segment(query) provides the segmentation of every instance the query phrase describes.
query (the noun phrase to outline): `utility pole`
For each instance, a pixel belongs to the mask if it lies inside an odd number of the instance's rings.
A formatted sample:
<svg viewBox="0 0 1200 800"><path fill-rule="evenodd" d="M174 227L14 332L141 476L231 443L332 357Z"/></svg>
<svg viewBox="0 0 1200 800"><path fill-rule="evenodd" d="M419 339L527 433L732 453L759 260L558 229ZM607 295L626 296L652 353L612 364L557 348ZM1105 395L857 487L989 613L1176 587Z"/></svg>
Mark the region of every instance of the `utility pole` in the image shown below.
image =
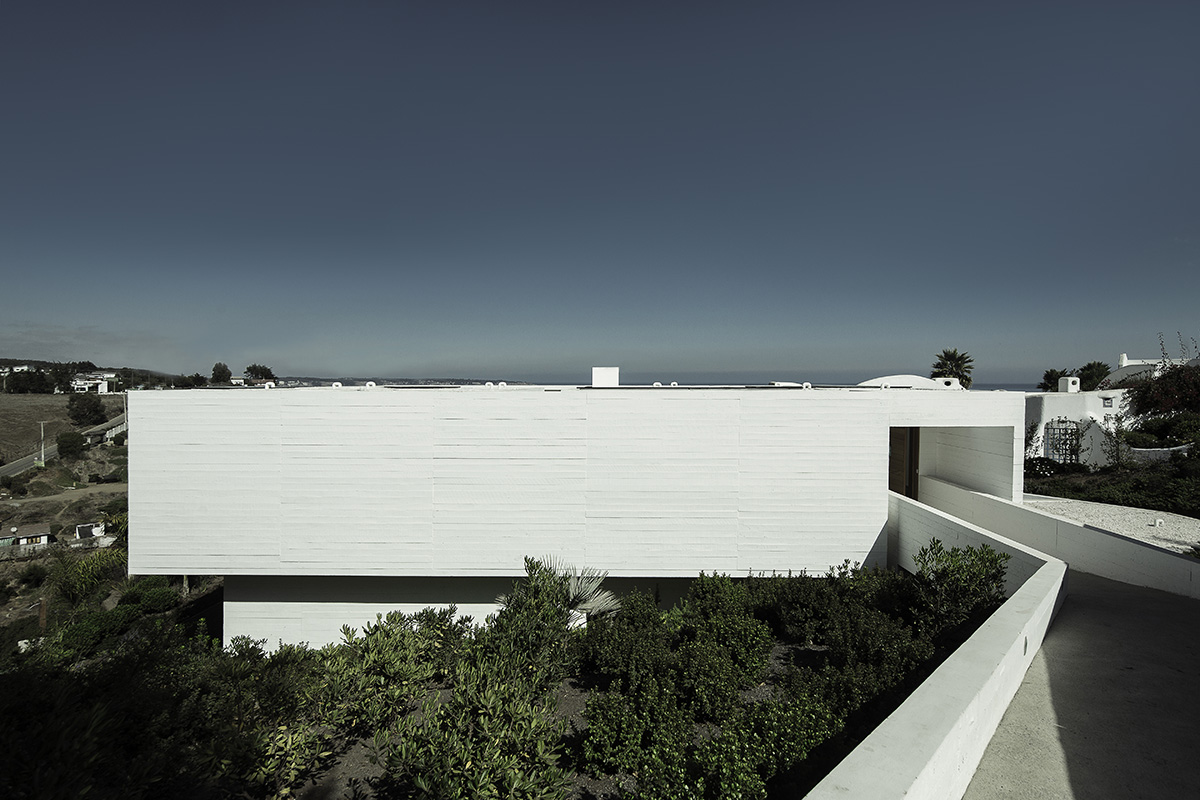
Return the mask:
<svg viewBox="0 0 1200 800"><path fill-rule="evenodd" d="M39 421L41 433L41 441L40 460L35 461L35 467L45 467L45 449L44 426L47 421Z"/></svg>

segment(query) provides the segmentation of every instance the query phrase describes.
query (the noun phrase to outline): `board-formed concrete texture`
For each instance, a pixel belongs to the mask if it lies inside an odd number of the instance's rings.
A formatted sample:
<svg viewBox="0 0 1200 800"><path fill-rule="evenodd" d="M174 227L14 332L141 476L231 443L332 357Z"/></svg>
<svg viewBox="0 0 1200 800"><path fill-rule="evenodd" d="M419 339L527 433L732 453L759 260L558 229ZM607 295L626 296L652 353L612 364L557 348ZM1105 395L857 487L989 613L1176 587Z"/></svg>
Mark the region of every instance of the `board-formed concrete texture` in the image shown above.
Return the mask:
<svg viewBox="0 0 1200 800"><path fill-rule="evenodd" d="M496 579L520 576L525 556L554 555L567 563L607 570L612 576L650 581L694 577L701 571L823 571L843 561L885 563L890 427L921 428L920 472L1013 500L1019 495L1024 397L1016 393L864 388L476 386L436 388L350 388L206 390L130 393L130 573L228 575L226 634L316 644L336 640L342 622L357 626L388 608L407 610L454 602L484 614ZM369 597L353 584L362 577L412 579L374 585Z"/></svg>

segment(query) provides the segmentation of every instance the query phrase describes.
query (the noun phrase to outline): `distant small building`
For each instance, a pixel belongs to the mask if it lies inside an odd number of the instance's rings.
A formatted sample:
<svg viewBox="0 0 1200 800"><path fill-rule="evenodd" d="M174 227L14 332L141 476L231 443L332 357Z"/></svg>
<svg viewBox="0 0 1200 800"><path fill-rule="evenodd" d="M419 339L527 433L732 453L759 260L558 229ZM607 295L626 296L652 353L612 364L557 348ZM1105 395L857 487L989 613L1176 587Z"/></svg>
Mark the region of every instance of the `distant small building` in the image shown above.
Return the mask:
<svg viewBox="0 0 1200 800"><path fill-rule="evenodd" d="M77 375L71 382L72 391L76 393L83 393L94 392L100 394L106 394L111 392L109 379L90 376L85 376Z"/></svg>
<svg viewBox="0 0 1200 800"><path fill-rule="evenodd" d="M74 538L78 540L83 539L88 539L104 535L105 531L105 522L99 522L89 523L78 525L76 524Z"/></svg>
<svg viewBox="0 0 1200 800"><path fill-rule="evenodd" d="M48 546L52 540L52 536L48 523L37 523L21 526L12 526L0 536L0 546L6 546L38 548Z"/></svg>

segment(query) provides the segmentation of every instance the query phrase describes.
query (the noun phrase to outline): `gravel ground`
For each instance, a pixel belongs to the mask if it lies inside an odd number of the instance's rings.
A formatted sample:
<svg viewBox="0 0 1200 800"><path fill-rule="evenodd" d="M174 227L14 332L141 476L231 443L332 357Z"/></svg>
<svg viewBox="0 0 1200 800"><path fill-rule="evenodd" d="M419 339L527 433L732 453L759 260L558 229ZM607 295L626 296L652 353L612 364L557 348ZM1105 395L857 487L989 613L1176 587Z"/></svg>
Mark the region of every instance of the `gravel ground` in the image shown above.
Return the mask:
<svg viewBox="0 0 1200 800"><path fill-rule="evenodd" d="M1076 500L1027 495L1023 503L1032 508L1079 522L1176 552L1191 552L1193 545L1200 545L1200 519L1165 512ZM1162 520L1162 526L1157 525L1158 520Z"/></svg>

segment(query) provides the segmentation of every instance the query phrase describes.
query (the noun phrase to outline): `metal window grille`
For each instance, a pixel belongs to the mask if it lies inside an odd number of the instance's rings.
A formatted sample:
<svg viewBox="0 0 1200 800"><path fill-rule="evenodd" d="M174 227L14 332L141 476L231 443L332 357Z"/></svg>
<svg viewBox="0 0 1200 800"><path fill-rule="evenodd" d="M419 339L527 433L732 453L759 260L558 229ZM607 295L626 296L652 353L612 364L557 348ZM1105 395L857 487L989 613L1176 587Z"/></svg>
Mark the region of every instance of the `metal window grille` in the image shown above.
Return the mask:
<svg viewBox="0 0 1200 800"><path fill-rule="evenodd" d="M1046 457L1060 463L1079 463L1082 440L1082 426L1079 422L1063 418L1059 418L1046 423L1044 431L1045 451Z"/></svg>

